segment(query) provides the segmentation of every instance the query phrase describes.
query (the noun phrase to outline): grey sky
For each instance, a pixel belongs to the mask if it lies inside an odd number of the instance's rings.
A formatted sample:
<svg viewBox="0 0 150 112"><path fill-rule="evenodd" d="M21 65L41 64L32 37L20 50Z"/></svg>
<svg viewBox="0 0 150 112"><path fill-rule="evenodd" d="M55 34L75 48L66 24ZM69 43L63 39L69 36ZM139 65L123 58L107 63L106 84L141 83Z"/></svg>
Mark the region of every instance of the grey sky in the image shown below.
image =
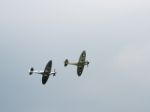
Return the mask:
<svg viewBox="0 0 150 112"><path fill-rule="evenodd" d="M40 111L47 112L150 112L149 102L150 104L150 73L149 69L150 57L150 0L67 0L21 0L1 0L0 3L0 65L0 111L3 112L42 112ZM53 68L56 68L57 72L56 77L50 77L46 85L44 87L41 82L41 76L37 75L31 76L28 75L28 70L32 65L36 69L44 69L45 65L51 58L53 61ZM86 67L81 77L76 76L76 67L73 66L63 67L63 63L66 58L73 61L78 60L80 53L85 49L87 53L87 59L91 62L88 68Z"/></svg>

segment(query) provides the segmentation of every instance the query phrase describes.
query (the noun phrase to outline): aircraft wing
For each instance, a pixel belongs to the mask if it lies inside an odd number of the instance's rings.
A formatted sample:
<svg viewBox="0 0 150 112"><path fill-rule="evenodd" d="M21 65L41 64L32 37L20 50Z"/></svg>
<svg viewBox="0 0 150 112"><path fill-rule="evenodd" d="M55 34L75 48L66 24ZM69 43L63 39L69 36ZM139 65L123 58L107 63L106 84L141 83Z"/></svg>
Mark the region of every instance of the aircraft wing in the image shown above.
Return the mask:
<svg viewBox="0 0 150 112"><path fill-rule="evenodd" d="M82 73L84 68L84 65L86 57L86 52L84 50L81 54L78 62L77 71L78 76L81 76Z"/></svg>
<svg viewBox="0 0 150 112"><path fill-rule="evenodd" d="M80 66L77 67L77 72L78 76L81 76L82 73L84 68L84 65Z"/></svg>
<svg viewBox="0 0 150 112"><path fill-rule="evenodd" d="M44 71L45 74L49 74L51 72L52 64L52 60L50 60L47 64Z"/></svg>
<svg viewBox="0 0 150 112"><path fill-rule="evenodd" d="M43 75L42 78L42 83L45 84L46 84L47 81L49 77L49 75Z"/></svg>

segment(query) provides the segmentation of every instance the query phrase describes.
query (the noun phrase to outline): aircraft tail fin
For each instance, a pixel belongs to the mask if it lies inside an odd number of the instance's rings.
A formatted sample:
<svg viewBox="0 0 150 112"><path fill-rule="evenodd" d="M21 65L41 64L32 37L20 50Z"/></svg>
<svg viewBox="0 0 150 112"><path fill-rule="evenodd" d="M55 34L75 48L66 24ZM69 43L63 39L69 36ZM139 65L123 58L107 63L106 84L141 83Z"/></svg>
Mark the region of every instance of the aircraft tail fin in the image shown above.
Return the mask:
<svg viewBox="0 0 150 112"><path fill-rule="evenodd" d="M67 58L64 62L64 66L66 67L67 66L69 62Z"/></svg>
<svg viewBox="0 0 150 112"><path fill-rule="evenodd" d="M33 75L32 74L34 70L34 68L32 66L29 72L29 75Z"/></svg>

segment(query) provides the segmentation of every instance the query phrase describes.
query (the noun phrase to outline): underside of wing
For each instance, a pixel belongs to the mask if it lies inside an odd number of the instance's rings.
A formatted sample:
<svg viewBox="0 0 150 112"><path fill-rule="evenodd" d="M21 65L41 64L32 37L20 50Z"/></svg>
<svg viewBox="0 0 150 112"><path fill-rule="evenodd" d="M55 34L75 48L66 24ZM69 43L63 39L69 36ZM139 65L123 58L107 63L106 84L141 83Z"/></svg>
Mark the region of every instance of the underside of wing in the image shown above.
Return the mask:
<svg viewBox="0 0 150 112"><path fill-rule="evenodd" d="M42 84L46 84L47 81L49 77L49 75L45 76L43 74L42 79Z"/></svg>
<svg viewBox="0 0 150 112"><path fill-rule="evenodd" d="M78 66L77 68L77 72L78 76L81 76L82 73L84 68L84 64L83 66Z"/></svg>
<svg viewBox="0 0 150 112"><path fill-rule="evenodd" d="M84 50L81 54L79 59L79 63L84 63L85 61L86 56L86 52Z"/></svg>
<svg viewBox="0 0 150 112"><path fill-rule="evenodd" d="M78 76L81 76L82 72L83 72L85 60L86 56L86 52L84 50L81 54L78 62L77 71Z"/></svg>
<svg viewBox="0 0 150 112"><path fill-rule="evenodd" d="M44 73L49 74L51 72L52 64L52 60L50 60L47 64L45 68Z"/></svg>

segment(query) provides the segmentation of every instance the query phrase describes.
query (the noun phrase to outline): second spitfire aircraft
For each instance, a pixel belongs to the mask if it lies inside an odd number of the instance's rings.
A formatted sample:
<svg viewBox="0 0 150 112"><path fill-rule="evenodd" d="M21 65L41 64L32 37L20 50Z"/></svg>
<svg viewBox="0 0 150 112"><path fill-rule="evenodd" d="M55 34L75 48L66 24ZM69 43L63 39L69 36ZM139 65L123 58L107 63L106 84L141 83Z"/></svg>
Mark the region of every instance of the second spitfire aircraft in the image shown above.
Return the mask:
<svg viewBox="0 0 150 112"><path fill-rule="evenodd" d="M50 75L56 76L54 75L56 75L55 68L53 73L52 71L51 73L52 64L52 60L50 60L47 64L44 71L35 71L33 67L29 70L29 75L32 75L34 73L41 74L42 76L42 83L45 84L46 84L47 81Z"/></svg>
<svg viewBox="0 0 150 112"><path fill-rule="evenodd" d="M87 65L88 68L89 61L84 60L86 59L86 51L83 51L81 54L78 62L69 62L67 58L64 62L64 64L65 68L68 64L72 65L76 65L77 67L77 72L78 76L81 76L82 73L85 65Z"/></svg>

